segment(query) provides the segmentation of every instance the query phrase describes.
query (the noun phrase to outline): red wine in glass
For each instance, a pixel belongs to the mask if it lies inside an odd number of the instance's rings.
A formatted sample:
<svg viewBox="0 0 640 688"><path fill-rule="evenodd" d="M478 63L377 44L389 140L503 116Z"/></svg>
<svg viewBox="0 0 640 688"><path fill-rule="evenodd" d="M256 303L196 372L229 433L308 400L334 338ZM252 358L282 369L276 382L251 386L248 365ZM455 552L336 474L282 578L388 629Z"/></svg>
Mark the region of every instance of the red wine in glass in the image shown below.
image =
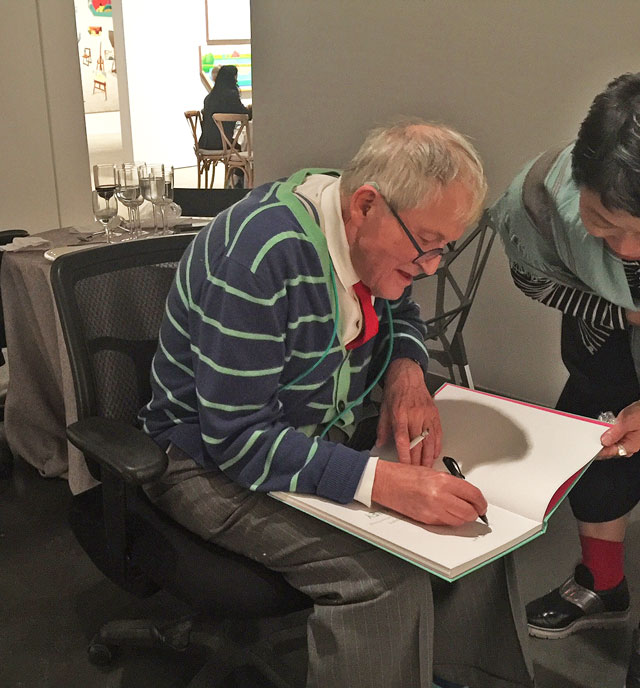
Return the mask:
<svg viewBox="0 0 640 688"><path fill-rule="evenodd" d="M108 184L110 185L96 185L95 189L99 196L107 200L114 196L116 187L115 183L114 185Z"/></svg>

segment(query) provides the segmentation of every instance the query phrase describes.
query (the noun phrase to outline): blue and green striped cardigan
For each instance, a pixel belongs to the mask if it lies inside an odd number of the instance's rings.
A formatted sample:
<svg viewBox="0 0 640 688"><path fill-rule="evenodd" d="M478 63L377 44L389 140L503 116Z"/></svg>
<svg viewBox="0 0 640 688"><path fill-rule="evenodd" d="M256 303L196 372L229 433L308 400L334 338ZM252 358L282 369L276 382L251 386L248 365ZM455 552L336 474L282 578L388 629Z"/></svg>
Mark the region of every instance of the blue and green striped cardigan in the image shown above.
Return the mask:
<svg viewBox="0 0 640 688"><path fill-rule="evenodd" d="M244 199L221 214L196 237L182 258L169 294L151 374L153 397L140 414L145 431L163 448L173 443L204 467L216 466L234 481L251 490L280 490L313 493L345 504L352 499L369 454L315 436L332 418L362 394L386 357L389 341L385 315L377 336L359 348L347 351L337 336L328 354L310 374L291 384L315 363L330 344L336 319L336 301L330 273L330 260L323 232L293 192L307 175L326 170L302 170L288 179L256 188ZM416 305L406 295L390 304L394 323L393 358L407 357L418 361L426 372L428 354L423 342L424 328ZM348 434L361 417L361 403L343 416L338 423ZM376 298L375 307L380 318L384 310L384 300Z"/></svg>

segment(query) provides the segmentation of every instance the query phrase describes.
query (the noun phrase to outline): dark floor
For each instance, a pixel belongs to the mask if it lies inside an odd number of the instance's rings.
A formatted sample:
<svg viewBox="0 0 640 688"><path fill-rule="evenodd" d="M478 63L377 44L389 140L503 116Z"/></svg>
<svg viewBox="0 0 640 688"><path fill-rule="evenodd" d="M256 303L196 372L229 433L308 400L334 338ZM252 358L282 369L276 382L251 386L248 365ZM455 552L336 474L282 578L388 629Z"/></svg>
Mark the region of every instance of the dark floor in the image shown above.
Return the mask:
<svg viewBox="0 0 640 688"><path fill-rule="evenodd" d="M63 480L42 479L32 467L18 461L12 479L0 481L0 688L182 688L203 664L203 652L171 653L148 650L125 651L108 670L95 668L86 659L86 645L103 620L122 616L136 616L139 611L155 611L170 601L165 598L141 602L131 597L103 578L80 550L66 524L66 510L70 497L67 485ZM623 688L632 625L621 631L589 631L558 641L531 640L539 688ZM552 587L569 572L579 552L575 527L567 506L563 504L552 518L548 533L517 552L523 598L528 600ZM635 602L633 622L637 623L640 612L640 523L631 524L627 550L628 574ZM263 684L249 674L239 673L229 687L258 688ZM303 655L292 651L288 659L304 674Z"/></svg>

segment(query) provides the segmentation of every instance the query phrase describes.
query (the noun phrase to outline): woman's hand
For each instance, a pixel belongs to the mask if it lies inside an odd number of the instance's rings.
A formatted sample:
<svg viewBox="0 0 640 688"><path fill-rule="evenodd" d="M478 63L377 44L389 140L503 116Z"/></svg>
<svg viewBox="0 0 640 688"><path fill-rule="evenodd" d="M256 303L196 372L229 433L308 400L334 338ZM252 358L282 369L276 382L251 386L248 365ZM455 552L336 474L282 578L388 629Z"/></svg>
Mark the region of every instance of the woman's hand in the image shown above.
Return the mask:
<svg viewBox="0 0 640 688"><path fill-rule="evenodd" d="M620 449L622 447L626 455L630 456L640 450L640 400L626 407L618 414L615 424L605 431L601 437L603 448L598 455L598 459L603 459L624 456Z"/></svg>

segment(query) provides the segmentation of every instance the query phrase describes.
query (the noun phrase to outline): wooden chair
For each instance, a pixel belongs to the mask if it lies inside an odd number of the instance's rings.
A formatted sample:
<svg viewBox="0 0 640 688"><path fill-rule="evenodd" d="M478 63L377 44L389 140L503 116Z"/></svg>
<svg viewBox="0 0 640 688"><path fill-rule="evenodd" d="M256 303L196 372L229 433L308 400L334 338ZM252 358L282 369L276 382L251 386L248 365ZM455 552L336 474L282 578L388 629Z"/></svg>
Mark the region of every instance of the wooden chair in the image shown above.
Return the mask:
<svg viewBox="0 0 640 688"><path fill-rule="evenodd" d="M194 152L197 159L198 181L198 188L201 188L201 178L204 173L204 188L212 188L214 180L216 164L224 159L224 150L215 150L201 149L199 146L199 134L202 130L202 114L198 109L196 111L185 111L184 115L190 126L194 142ZM211 170L211 178L210 185L208 180L209 170Z"/></svg>
<svg viewBox="0 0 640 688"><path fill-rule="evenodd" d="M93 90L92 94L96 94L96 91L103 92L105 96L105 101L107 98L107 92L106 75L100 72L95 72Z"/></svg>
<svg viewBox="0 0 640 688"><path fill-rule="evenodd" d="M228 114L214 113L213 118L220 132L224 151L225 179L224 187L228 187L233 169L240 169L244 171L245 177L245 187L253 188L253 156L251 136L251 130L249 126L249 116L245 114L235 113ZM230 140L223 127L224 122L237 122L232 139ZM241 150L240 142L243 138L245 143Z"/></svg>

